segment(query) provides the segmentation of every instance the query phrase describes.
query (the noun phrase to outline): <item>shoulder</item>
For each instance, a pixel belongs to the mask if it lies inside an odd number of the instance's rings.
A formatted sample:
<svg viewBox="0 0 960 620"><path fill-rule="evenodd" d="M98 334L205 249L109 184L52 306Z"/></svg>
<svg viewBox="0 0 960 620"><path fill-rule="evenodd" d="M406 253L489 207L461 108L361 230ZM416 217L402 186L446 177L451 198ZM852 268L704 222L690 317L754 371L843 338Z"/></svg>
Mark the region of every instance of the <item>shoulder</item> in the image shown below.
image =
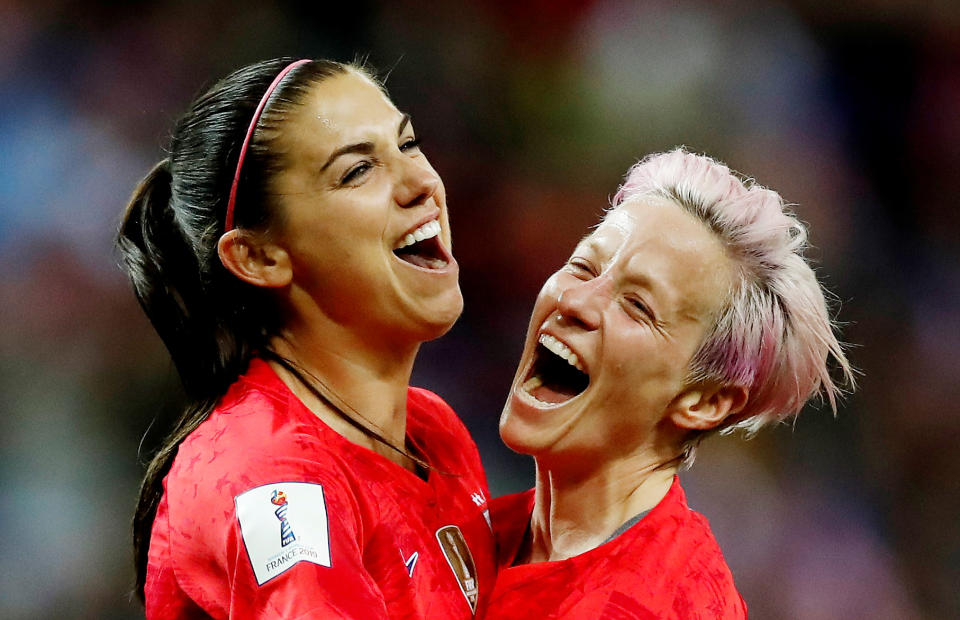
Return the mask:
<svg viewBox="0 0 960 620"><path fill-rule="evenodd" d="M671 490L662 502L663 513L657 516L659 521L668 522L672 531L671 541L672 545L682 550L689 559L686 566L714 565L722 568L726 576L730 573L720 547L705 516L690 508L683 490L677 478Z"/></svg>
<svg viewBox="0 0 960 620"><path fill-rule="evenodd" d="M407 392L408 415L413 423L424 426L429 425L436 431L468 435L465 427L453 409L445 400L435 393L427 389L411 386Z"/></svg>
<svg viewBox="0 0 960 620"><path fill-rule="evenodd" d="M451 407L437 394L423 388L411 387L408 390L408 434L422 452L430 457L438 467L466 462L471 467L479 467L479 452L466 427Z"/></svg>
<svg viewBox="0 0 960 620"><path fill-rule="evenodd" d="M534 494L535 490L531 488L525 491L498 497L490 501L491 516L495 525L506 526L517 521L528 521L534 504Z"/></svg>
<svg viewBox="0 0 960 620"><path fill-rule="evenodd" d="M182 442L178 454L199 451L206 452L210 462L215 462L215 455L224 454L244 453L272 442L283 441L288 426L299 402L263 360L254 360L245 374L238 378L216 405L205 420Z"/></svg>
<svg viewBox="0 0 960 620"><path fill-rule="evenodd" d="M528 527L531 513L534 503L534 489L530 489L524 492L501 496L490 501L490 512L496 545L498 566L505 567L512 564Z"/></svg>
<svg viewBox="0 0 960 620"><path fill-rule="evenodd" d="M217 491L232 496L257 483L278 474L296 477L304 473L305 458L309 458L315 466L326 463L331 455L329 443L321 440L311 422L300 410L302 406L293 396L272 385L253 383L241 378L220 401L207 417L180 445L168 478L172 482L206 485L206 491Z"/></svg>
<svg viewBox="0 0 960 620"><path fill-rule="evenodd" d="M689 507L679 481L675 479L674 486L657 509L663 508L653 521L650 525L660 529L659 535L653 532L652 537L658 550L658 571L666 578L673 589L673 606L684 617L738 618L746 616L746 608L734 582L733 576L706 518ZM711 614L704 617L697 614Z"/></svg>
<svg viewBox="0 0 960 620"><path fill-rule="evenodd" d="M699 601L700 605L716 611L742 609L745 616L745 606L742 598L736 588L733 575L705 517L691 509L691 531L696 532L691 535L692 547L684 573L684 577L679 583L678 599L682 596L688 600ZM719 614L714 617L729 617Z"/></svg>
<svg viewBox="0 0 960 620"><path fill-rule="evenodd" d="M342 440L312 416L305 414L298 400L262 371L249 380L247 375L234 384L205 420L184 440L164 481L165 522L154 524L176 534L169 537L169 560L184 588L192 592L219 592L223 585L211 576L230 574L238 558L246 556L261 562L255 565L257 583L285 568L280 564L271 564L264 558L278 554L296 536L298 550L309 549L314 563L325 564L329 549L328 532L335 531L345 545L359 539L368 510Z"/></svg>
<svg viewBox="0 0 960 620"><path fill-rule="evenodd" d="M235 508L235 503L249 491L278 483L323 484L323 493L328 501L349 502L351 496L349 467L338 447L343 444L331 431L302 411L303 407L262 361L257 361L246 375L236 382L208 416L182 443L164 482L165 495L169 501L171 521L191 520L195 514L222 515L228 522Z"/></svg>

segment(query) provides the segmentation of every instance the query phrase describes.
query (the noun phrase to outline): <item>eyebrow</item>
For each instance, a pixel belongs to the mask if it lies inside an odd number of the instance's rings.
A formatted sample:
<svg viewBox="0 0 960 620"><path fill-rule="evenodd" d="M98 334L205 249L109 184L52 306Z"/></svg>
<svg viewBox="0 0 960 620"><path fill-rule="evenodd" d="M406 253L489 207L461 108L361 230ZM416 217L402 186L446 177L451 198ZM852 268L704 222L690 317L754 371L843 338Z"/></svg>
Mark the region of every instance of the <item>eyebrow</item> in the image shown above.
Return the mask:
<svg viewBox="0 0 960 620"><path fill-rule="evenodd" d="M356 153L368 155L374 151L375 147L374 143L369 141L357 143L343 146L333 151L321 168L320 173L324 172L335 160L341 156L348 154ZM410 122L411 118L410 114L405 113L400 121L397 134L399 137Z"/></svg>
<svg viewBox="0 0 960 620"><path fill-rule="evenodd" d="M628 271L624 280L630 284L644 288L653 295L655 303L660 306L669 300L669 292L659 278L644 272ZM586 236L577 247L584 248L595 255L610 260L614 258L604 254L600 241L591 234ZM626 267L629 271L634 255L627 259ZM656 309L651 309L655 314L660 316Z"/></svg>

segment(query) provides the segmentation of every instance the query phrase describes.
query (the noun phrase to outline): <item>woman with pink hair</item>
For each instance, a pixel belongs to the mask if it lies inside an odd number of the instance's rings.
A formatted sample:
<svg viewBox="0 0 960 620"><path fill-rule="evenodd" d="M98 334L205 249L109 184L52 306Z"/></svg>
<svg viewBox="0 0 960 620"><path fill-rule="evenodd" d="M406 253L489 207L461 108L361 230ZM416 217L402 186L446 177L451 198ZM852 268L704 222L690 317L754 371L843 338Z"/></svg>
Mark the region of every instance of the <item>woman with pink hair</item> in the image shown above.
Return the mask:
<svg viewBox="0 0 960 620"><path fill-rule="evenodd" d="M580 242L565 265L547 280L537 299L518 371L500 421L500 435L509 448L536 458L536 487L529 491L495 500L492 507L501 570L487 613L492 618L744 618L747 610L706 520L688 507L676 473L692 462L697 445L708 435L740 429L752 434L763 426L795 416L809 399L820 393L834 410L842 384L853 385L852 370L836 337L821 287L804 257L806 231L775 192L739 178L715 160L679 149L646 157L632 168L600 225ZM831 379L831 364L843 381Z"/></svg>

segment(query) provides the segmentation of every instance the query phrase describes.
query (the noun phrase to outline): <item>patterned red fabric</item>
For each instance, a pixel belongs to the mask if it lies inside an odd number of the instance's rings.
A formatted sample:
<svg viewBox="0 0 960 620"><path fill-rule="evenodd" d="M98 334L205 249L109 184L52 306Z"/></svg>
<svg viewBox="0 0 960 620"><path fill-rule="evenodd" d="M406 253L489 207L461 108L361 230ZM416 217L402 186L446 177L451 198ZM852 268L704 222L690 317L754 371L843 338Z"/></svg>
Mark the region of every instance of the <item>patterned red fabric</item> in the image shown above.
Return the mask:
<svg viewBox="0 0 960 620"><path fill-rule="evenodd" d="M472 618L474 612L451 566L472 554L482 601L493 585L495 568L493 539L485 513L488 490L476 447L454 412L437 395L412 387L408 394L408 439L434 468L426 481L374 452L350 442L321 422L290 392L266 363L256 359L204 423L184 441L164 482L164 494L153 526L146 586L146 615L149 620L199 618L264 618L287 619L326 618ZM253 569L248 526L239 523L236 497L253 488L300 482L312 485L286 485L313 488L321 484L327 517L327 534L296 523L293 532L329 539L330 567L302 560L259 585ZM445 554L438 541L440 529L456 524L472 553ZM264 535L280 547L280 511ZM274 503L282 505L287 497L281 493Z"/></svg>
<svg viewBox="0 0 960 620"><path fill-rule="evenodd" d="M491 501L491 512L497 537L500 572L486 614L488 619L600 619L604 620L689 619L739 619L747 617L746 605L737 591L730 571L704 517L688 508L684 493L677 478L663 500L640 521L615 539L583 554L565 560L510 566L528 526L534 499L532 490Z"/></svg>

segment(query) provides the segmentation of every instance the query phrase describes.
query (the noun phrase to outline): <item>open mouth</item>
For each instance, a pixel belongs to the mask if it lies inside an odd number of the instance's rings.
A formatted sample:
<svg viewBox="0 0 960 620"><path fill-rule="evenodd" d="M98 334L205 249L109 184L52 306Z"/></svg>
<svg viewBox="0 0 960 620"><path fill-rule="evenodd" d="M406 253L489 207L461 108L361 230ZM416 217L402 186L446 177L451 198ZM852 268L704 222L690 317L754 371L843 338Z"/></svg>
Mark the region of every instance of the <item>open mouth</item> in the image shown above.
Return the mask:
<svg viewBox="0 0 960 620"><path fill-rule="evenodd" d="M407 235L399 241L393 252L399 259L422 269L437 270L445 268L449 263L449 258L439 239L439 234L441 230L441 226L438 220L432 220L425 223Z"/></svg>
<svg viewBox="0 0 960 620"><path fill-rule="evenodd" d="M580 394L588 387L590 379L575 353L565 344L551 335L541 333L528 376L520 388L537 400L546 404L561 404Z"/></svg>

